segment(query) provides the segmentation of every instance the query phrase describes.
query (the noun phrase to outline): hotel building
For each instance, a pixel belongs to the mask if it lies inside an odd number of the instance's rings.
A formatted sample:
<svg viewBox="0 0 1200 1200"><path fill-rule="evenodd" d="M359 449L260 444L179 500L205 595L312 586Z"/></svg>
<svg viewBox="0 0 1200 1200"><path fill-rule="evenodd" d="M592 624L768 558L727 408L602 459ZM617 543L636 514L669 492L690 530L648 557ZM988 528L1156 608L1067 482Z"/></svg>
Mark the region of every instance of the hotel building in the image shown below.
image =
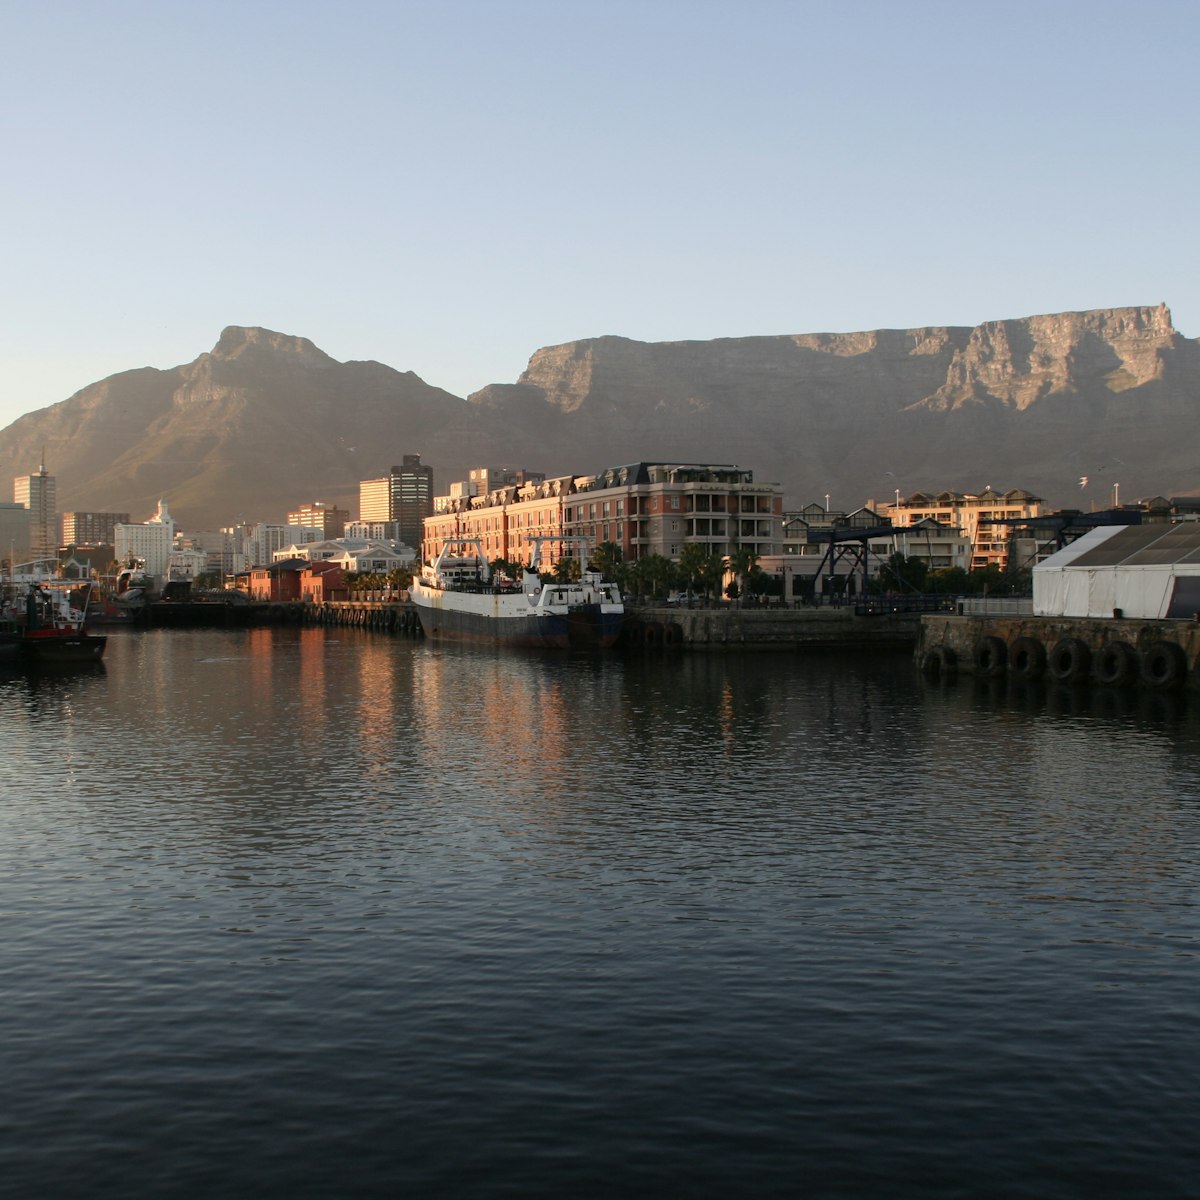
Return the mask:
<svg viewBox="0 0 1200 1200"><path fill-rule="evenodd" d="M607 541L616 544L626 562L658 555L677 561L685 544L701 544L709 554L724 557L744 548L761 557L781 553L783 497L778 484L754 483L752 472L732 465L641 462L608 469L595 475L564 476L497 488L484 494L450 500L445 509L426 519L422 553L427 561L435 557L449 538L478 538L488 559L526 560L531 537L546 538L541 565L547 566L574 553L572 546L553 541L558 536L586 537L592 548Z"/></svg>

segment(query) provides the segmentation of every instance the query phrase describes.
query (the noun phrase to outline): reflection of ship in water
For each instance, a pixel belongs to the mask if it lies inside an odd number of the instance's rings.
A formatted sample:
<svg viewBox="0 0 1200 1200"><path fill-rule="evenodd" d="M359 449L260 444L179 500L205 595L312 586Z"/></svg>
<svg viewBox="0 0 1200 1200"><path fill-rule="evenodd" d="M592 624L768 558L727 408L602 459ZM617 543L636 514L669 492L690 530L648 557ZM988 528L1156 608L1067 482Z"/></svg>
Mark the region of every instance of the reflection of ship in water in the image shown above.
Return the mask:
<svg viewBox="0 0 1200 1200"><path fill-rule="evenodd" d="M99 662L104 652L107 640L104 636L90 634L87 630L89 587L74 588L62 581L18 581L10 579L3 584L3 595L0 604L0 661L33 666L90 663ZM73 599L82 590L84 597L79 607Z"/></svg>
<svg viewBox="0 0 1200 1200"><path fill-rule="evenodd" d="M449 539L432 565L426 565L410 587L410 595L427 638L537 647L610 647L615 643L624 621L624 606L617 584L603 580L600 573L582 567L578 581L542 581L537 569L542 542L577 540L562 538L533 538L529 564L523 568L521 584L492 573L479 538ZM474 554L453 556L450 548L473 547Z"/></svg>

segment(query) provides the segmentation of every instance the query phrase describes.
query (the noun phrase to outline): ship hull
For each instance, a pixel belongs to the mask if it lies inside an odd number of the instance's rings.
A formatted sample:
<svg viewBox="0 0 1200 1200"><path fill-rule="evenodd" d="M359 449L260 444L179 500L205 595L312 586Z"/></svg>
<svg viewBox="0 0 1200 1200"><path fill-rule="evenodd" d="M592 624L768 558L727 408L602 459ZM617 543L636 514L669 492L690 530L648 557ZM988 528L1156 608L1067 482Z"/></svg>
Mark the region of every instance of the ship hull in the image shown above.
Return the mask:
<svg viewBox="0 0 1200 1200"><path fill-rule="evenodd" d="M22 641L23 658L33 665L72 665L99 662L103 656L107 640L106 636L77 633L65 634L57 633L47 636L28 634Z"/></svg>
<svg viewBox="0 0 1200 1200"><path fill-rule="evenodd" d="M410 594L424 633L429 639L534 648L609 647L617 640L623 619L623 610L603 611L601 605L583 605L560 611L546 611L529 603L523 594L462 593L426 588L414 583Z"/></svg>

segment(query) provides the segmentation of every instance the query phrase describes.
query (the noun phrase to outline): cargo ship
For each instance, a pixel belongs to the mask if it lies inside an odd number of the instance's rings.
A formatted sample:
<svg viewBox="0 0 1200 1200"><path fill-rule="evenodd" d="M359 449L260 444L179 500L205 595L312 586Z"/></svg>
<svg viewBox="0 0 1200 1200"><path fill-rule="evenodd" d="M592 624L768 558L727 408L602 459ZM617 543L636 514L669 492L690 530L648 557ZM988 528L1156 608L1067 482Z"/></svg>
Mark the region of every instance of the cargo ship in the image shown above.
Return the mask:
<svg viewBox="0 0 1200 1200"><path fill-rule="evenodd" d="M425 565L410 586L410 596L425 635L432 639L527 647L574 648L612 647L619 636L624 619L624 605L618 585L587 567L582 538L533 538L529 562L519 582L492 572L480 539L465 538L447 541L433 563ZM537 569L544 541L577 542L581 545L580 579L573 581L543 581Z"/></svg>

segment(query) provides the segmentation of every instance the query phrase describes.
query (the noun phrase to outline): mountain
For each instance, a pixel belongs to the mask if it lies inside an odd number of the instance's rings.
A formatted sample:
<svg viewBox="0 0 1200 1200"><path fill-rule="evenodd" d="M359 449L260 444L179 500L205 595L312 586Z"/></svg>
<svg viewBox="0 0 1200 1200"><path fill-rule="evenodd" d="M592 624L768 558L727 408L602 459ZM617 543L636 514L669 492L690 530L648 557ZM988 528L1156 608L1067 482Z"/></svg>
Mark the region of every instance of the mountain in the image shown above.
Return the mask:
<svg viewBox="0 0 1200 1200"><path fill-rule="evenodd" d="M731 462L754 469L756 479L783 483L790 502L810 502L830 493L837 508L920 491L1026 488L1056 505L1105 506L1116 482L1126 500L1142 494L1180 494L1200 490L1198 415L1200 408L1200 344L1177 333L1166 306L1089 311L992 322L974 328L950 327L646 344L609 336L539 350L516 385L491 385L470 398L478 406L538 431L543 444L585 446L606 465L652 458Z"/></svg>
<svg viewBox="0 0 1200 1200"><path fill-rule="evenodd" d="M1123 497L1200 492L1198 414L1200 403L1200 343L1177 333L1165 305L1037 316L976 326L649 343L605 336L540 349L515 384L491 384L465 400L378 362L336 362L306 339L255 328L229 327L211 351L173 370L136 369L111 376L0 431L0 471L25 475L44 459L58 481L59 508L125 511L144 520L162 495L185 528L208 528L240 519L278 520L303 501L319 499L357 509L357 485L413 452L432 465L439 490L476 465L509 465L563 475L643 460L724 462L754 469L756 480L782 483L790 506L831 495L834 506L850 508L900 492L1025 487L1054 505L1105 506L1116 483Z"/></svg>
<svg viewBox="0 0 1200 1200"><path fill-rule="evenodd" d="M420 453L430 446L461 445L469 459L487 459L488 427L464 400L377 362L338 363L305 339L256 328L227 327L211 352L172 370L139 369L120 373L85 388L64 402L25 416L0 432L0 469L13 476L35 470L43 458L57 480L59 508L130 512L134 521L148 518L163 495L183 528L214 528L245 519L279 521L302 502L320 499L357 509L359 480L382 474L405 452Z"/></svg>

